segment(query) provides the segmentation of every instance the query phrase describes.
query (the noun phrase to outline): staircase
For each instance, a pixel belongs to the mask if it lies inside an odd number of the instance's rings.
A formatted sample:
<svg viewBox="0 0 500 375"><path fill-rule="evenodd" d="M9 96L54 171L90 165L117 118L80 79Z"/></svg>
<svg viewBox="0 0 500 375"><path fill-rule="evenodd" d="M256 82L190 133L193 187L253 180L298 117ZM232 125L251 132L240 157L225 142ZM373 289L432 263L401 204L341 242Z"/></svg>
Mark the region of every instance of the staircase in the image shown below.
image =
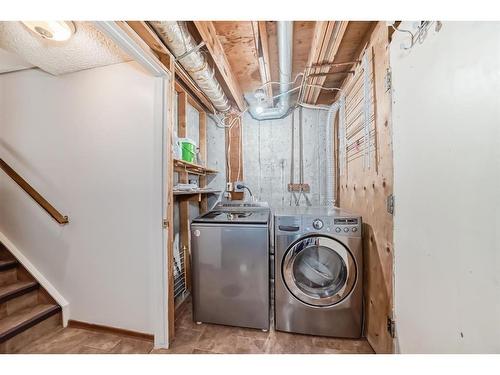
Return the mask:
<svg viewBox="0 0 500 375"><path fill-rule="evenodd" d="M16 353L29 343L61 326L62 322L61 308L40 285L10 253L0 242L0 353Z"/></svg>

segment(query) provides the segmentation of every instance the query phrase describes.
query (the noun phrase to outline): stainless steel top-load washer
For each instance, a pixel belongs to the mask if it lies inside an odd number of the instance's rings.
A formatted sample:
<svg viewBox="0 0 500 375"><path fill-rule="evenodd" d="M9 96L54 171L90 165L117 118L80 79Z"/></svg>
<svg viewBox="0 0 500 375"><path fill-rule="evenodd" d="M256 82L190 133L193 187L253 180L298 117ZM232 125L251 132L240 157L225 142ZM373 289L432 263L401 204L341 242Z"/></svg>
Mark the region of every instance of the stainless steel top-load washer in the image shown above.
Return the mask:
<svg viewBox="0 0 500 375"><path fill-rule="evenodd" d="M275 324L276 330L323 336L358 338L362 336L363 326L363 303L362 282L363 268L361 231L362 227L362 218L336 208L290 207L274 210L275 258Z"/></svg>
<svg viewBox="0 0 500 375"><path fill-rule="evenodd" d="M269 287L269 265L270 209L266 203L227 202L219 204L211 211L193 220L191 227L193 319L197 322L202 322L245 327L268 330L270 318Z"/></svg>

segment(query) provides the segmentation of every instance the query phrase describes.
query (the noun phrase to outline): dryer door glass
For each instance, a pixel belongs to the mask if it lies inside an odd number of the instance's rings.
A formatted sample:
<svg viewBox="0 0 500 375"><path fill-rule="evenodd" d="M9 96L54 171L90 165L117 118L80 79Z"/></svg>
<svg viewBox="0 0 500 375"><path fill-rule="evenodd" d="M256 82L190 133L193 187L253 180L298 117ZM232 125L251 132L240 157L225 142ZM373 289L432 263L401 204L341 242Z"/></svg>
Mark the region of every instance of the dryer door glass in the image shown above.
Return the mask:
<svg viewBox="0 0 500 375"><path fill-rule="evenodd" d="M356 267L354 259L349 250L340 242L332 238L324 236L311 236L303 239L290 248L284 258L283 265L283 274L286 285L294 296L305 303L317 306L330 306L344 300L353 288L356 278Z"/></svg>
<svg viewBox="0 0 500 375"><path fill-rule="evenodd" d="M314 297L322 298L331 296L338 292L344 285L347 278L347 267L341 256L336 252L324 246L310 246L299 253L296 257L293 263L292 270L296 285L305 293Z"/></svg>

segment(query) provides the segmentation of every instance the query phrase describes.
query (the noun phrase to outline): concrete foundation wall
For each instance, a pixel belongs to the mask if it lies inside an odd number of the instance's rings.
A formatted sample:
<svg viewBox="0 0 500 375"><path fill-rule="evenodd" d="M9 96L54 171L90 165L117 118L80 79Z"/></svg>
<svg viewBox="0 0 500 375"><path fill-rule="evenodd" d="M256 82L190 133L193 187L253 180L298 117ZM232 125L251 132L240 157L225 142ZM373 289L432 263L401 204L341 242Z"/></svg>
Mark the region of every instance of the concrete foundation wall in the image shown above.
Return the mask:
<svg viewBox="0 0 500 375"><path fill-rule="evenodd" d="M214 120L207 115L206 125L207 129L207 166L220 172L215 175L210 175L207 177L208 187L218 190L224 191L226 182L226 164L225 141L225 129L217 126ZM218 200L220 195L209 195L208 202L209 200L209 209Z"/></svg>
<svg viewBox="0 0 500 375"><path fill-rule="evenodd" d="M292 145L292 114L283 119L266 121L256 121L250 115L245 114L243 121L243 162L244 180L259 201L267 201L273 207L296 205L292 195L288 191L287 186L290 181L292 159L291 155ZM322 110L302 109L303 125L303 167L304 183L310 184L310 193L306 193L307 200L302 195L299 204L305 206L307 201L313 206L322 205L326 188L326 165L326 124L327 112ZM298 108L295 112L295 144L294 169L295 183L299 183L299 111Z"/></svg>

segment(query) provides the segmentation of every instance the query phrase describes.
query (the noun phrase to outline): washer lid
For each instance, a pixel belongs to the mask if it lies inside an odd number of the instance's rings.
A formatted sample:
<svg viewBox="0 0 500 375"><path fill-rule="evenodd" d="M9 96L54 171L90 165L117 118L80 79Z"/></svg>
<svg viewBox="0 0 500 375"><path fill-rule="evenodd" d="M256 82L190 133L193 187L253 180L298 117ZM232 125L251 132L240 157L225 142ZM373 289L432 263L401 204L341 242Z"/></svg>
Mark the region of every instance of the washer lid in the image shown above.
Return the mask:
<svg viewBox="0 0 500 375"><path fill-rule="evenodd" d="M283 278L288 289L297 299L306 304L321 307L334 305L345 299L353 289L357 278L357 268L354 258L348 248L336 239L321 235L312 235L303 238L296 242L287 250L282 263Z"/></svg>
<svg viewBox="0 0 500 375"><path fill-rule="evenodd" d="M267 210L254 211L244 210L222 210L220 211L211 211L193 220L193 222L214 223L223 223L246 224L267 224L269 219L269 211Z"/></svg>

